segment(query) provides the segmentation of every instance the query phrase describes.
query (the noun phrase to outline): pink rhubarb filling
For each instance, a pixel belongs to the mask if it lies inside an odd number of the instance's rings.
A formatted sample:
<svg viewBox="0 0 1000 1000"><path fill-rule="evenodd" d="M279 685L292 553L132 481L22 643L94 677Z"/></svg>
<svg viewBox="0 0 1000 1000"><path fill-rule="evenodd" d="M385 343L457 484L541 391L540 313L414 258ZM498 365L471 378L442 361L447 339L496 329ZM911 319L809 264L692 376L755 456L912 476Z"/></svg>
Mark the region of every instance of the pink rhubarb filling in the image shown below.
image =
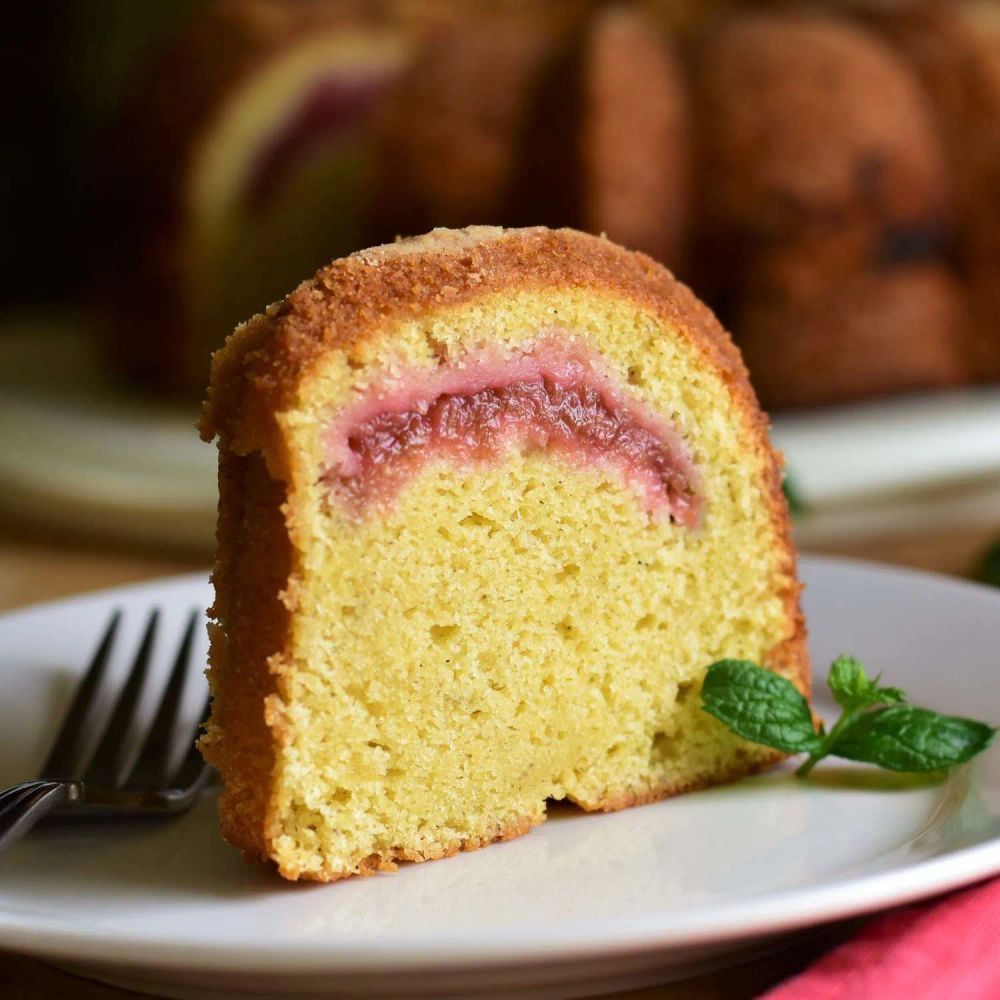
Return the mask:
<svg viewBox="0 0 1000 1000"><path fill-rule="evenodd" d="M547 337L526 354L511 357L482 352L465 356L460 363L444 363L430 372L410 371L369 389L334 421L325 433L328 461L323 480L355 516L363 516L372 505L390 504L409 478L430 460L443 460L460 465L495 463L511 448L548 451L577 467L597 467L616 471L631 486L652 519L668 517L690 529L698 523L701 505L693 461L677 432L613 382L596 357L568 339Z"/></svg>

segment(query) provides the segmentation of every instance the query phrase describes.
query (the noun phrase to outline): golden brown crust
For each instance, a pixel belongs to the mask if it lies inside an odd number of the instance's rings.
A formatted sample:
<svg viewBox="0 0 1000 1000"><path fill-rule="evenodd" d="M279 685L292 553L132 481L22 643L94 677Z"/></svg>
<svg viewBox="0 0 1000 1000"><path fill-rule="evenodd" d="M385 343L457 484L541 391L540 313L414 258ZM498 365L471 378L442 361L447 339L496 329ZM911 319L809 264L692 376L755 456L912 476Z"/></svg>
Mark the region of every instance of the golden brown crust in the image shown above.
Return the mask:
<svg viewBox="0 0 1000 1000"><path fill-rule="evenodd" d="M217 601L208 613L218 624L212 625L209 681L213 696L211 721L199 745L205 757L219 772L225 784L219 801L220 823L224 837L251 857L267 858L267 827L277 734L267 720L266 704L276 689L276 677L270 663L288 640L289 612L282 595L288 584L291 565L291 546L283 518L284 484L269 475L260 454L239 457L224 447L220 449L219 485L220 495L216 561L212 572Z"/></svg>
<svg viewBox="0 0 1000 1000"><path fill-rule="evenodd" d="M226 468L243 469L244 477L221 504L217 585L222 590L241 588L253 596L253 623L221 599L217 614L227 631L247 631L247 647L238 651L221 643L213 653L213 671L228 670L234 662L247 673L250 692L233 709L229 724L240 725L257 747L268 724L261 693L274 691L294 595L286 595L292 560L287 530L276 515L293 462L276 416L292 407L303 379L333 350L350 351L407 318L452 308L504 291L578 288L626 299L651 312L689 342L726 383L745 422L750 447L763 456L767 470L766 499L780 548L786 584L783 598L792 634L765 658L768 666L790 677L808 693L808 663L787 508L781 488L781 469L767 437L767 422L754 397L740 355L708 309L661 265L599 238L568 230L491 230L441 231L401 245L375 248L332 263L279 304L239 329L214 357L211 393L203 415L202 434L207 439L219 435ZM224 826L228 839L252 855L267 857L276 819L264 792L248 799L251 782L270 789L266 754L261 753L250 776L241 778L242 795L232 794L223 802ZM491 832L486 841L516 835L540 820L527 819ZM364 869L369 872L393 863L398 855L368 859ZM244 534L242 558L235 543L240 530L258 532L251 545ZM218 764L233 773L242 765L216 754ZM259 504L273 512L257 522L249 515ZM649 801L686 789L664 788L649 793ZM280 719L270 719L273 740L281 741ZM441 846L442 856L470 846L458 843ZM746 762L725 777L734 778L752 769ZM238 487L250 497L240 505L234 498ZM340 874L327 871L310 877L332 879ZM305 873L283 871L294 879Z"/></svg>

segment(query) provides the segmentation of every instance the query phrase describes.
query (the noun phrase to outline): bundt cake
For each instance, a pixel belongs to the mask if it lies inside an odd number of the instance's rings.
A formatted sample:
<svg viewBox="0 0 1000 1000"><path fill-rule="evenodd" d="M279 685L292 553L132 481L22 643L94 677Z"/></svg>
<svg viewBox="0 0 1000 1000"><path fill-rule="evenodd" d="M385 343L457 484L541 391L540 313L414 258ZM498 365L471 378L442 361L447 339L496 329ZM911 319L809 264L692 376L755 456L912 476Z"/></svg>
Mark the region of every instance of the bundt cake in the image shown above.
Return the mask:
<svg viewBox="0 0 1000 1000"><path fill-rule="evenodd" d="M100 319L117 364L133 377L175 389L202 390L206 359L241 318L258 310L324 261L362 245L362 223L367 213L364 176L370 170L370 120L387 87L405 63L412 38L386 4L315 0L217 0L196 9L136 82L107 159L101 208L108 240L101 266Z"/></svg>
<svg viewBox="0 0 1000 1000"><path fill-rule="evenodd" d="M224 836L250 856L274 861L285 878L327 881L443 856L524 833L544 819L547 800L567 799L589 810L614 810L734 778L773 764L775 752L739 740L700 709L699 688L708 664L722 657L751 657L808 690L805 640L779 467L738 353L711 313L654 261L596 237L566 230L448 229L352 254L325 267L281 302L239 327L215 357L201 433L219 441L220 496L210 675L214 707L201 748L223 777L220 811Z"/></svg>
<svg viewBox="0 0 1000 1000"><path fill-rule="evenodd" d="M251 313L331 256L433 227L478 224L571 226L603 235L664 262L697 288L742 342L766 407L838 401L870 395L1000 376L1000 12L986 0L752 0L548 0L367 0L207 0L136 83L108 162L100 217L99 316L118 368L157 387L200 392L205 357L240 317ZM855 288L881 319L878 324L839 310L844 326L827 335L833 288ZM861 380L836 381L858 366L832 349L871 358ZM793 358L824 367L800 371ZM932 328L930 316L956 321Z"/></svg>

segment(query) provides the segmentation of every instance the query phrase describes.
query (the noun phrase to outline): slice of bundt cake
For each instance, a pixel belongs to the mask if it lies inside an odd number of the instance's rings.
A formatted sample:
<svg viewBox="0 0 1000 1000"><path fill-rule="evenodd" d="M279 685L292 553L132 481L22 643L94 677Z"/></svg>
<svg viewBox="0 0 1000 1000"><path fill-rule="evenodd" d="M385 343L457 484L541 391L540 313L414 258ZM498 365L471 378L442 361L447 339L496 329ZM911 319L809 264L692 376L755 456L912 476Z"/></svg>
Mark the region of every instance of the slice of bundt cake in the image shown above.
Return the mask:
<svg viewBox="0 0 1000 1000"><path fill-rule="evenodd" d="M330 880L443 856L523 833L544 819L547 799L568 799L588 810L613 810L734 778L773 764L776 753L738 740L700 709L699 689L707 666L720 657L750 657L808 689L808 669L795 569L777 460L738 354L709 311L653 260L572 230L445 230L339 259L233 335L216 357L201 432L220 441L220 498L210 679L214 705L202 749L226 782L219 805L224 835L251 856L273 860L288 879Z"/></svg>

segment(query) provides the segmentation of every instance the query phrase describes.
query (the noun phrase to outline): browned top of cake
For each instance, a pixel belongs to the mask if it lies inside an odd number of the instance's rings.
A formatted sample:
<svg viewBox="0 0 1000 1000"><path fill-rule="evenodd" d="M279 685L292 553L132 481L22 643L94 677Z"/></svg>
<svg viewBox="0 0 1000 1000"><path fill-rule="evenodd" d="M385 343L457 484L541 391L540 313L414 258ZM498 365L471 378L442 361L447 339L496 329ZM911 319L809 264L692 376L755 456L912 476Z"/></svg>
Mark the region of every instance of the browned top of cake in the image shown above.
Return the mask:
<svg viewBox="0 0 1000 1000"><path fill-rule="evenodd" d="M478 227L457 231L439 230L415 239L362 251L332 263L266 312L240 327L213 359L212 384L200 427L206 440L219 433L235 451L245 453L275 441L274 414L288 408L301 379L329 349L345 349L363 342L388 324L510 290L576 287L628 298L665 319L702 351L708 364L720 370L749 413L763 425L740 355L709 309L663 267L643 254L629 252L606 240L571 230L524 229L516 230Z"/></svg>

